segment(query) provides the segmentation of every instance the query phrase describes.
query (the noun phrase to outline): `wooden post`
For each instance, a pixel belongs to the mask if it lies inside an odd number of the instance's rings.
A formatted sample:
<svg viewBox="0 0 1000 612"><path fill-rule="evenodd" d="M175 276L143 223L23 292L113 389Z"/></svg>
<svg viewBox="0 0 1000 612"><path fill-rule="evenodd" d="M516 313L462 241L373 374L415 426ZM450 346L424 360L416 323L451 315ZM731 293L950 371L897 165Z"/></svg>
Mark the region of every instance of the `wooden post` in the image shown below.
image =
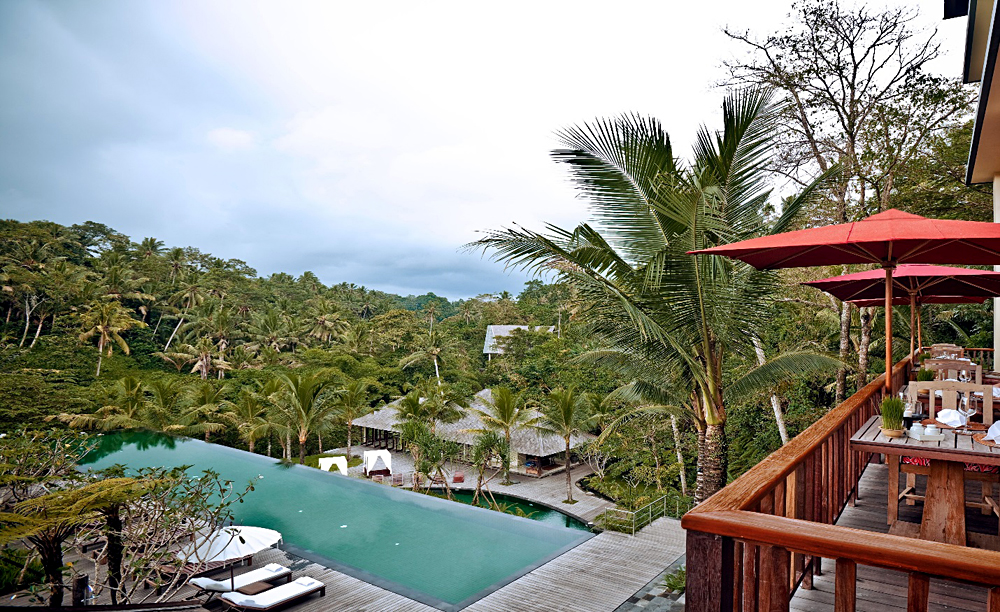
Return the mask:
<svg viewBox="0 0 1000 612"><path fill-rule="evenodd" d="M85 574L78 574L73 577L72 586L71 605L77 607L85 605L89 582L89 575Z"/></svg>
<svg viewBox="0 0 1000 612"><path fill-rule="evenodd" d="M885 386L887 395L892 393L892 317L893 313L892 306L892 288L893 290L892 277L894 264L887 263L883 265L885 272L885 377Z"/></svg>
<svg viewBox="0 0 1000 612"><path fill-rule="evenodd" d="M911 365L914 364L916 359L915 354L915 331L916 295L914 291L910 291L910 361Z"/></svg>
<svg viewBox="0 0 1000 612"><path fill-rule="evenodd" d="M989 590L987 612L1000 612L1000 587L994 587Z"/></svg>
<svg viewBox="0 0 1000 612"><path fill-rule="evenodd" d="M789 612L789 596L788 579L790 563L790 554L787 549L777 546L760 546L760 555L759 606L759 612Z"/></svg>
<svg viewBox="0 0 1000 612"><path fill-rule="evenodd" d="M927 612L928 608L929 592L929 576L919 573L909 573L907 601L907 612Z"/></svg>
<svg viewBox="0 0 1000 612"><path fill-rule="evenodd" d="M856 608L856 563L849 559L837 559L836 564L835 587L835 612L855 612Z"/></svg>
<svg viewBox="0 0 1000 612"><path fill-rule="evenodd" d="M713 534L694 531L687 531L686 610L693 612L722 612L731 609L733 601L734 567L734 544L732 539Z"/></svg>

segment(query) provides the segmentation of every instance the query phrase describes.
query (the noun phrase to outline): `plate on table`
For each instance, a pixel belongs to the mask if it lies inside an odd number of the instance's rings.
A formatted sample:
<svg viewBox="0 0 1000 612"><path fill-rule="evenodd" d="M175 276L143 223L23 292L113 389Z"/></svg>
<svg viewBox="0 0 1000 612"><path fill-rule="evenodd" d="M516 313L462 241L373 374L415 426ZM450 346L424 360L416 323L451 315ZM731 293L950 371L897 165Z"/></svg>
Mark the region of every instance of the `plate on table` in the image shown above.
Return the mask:
<svg viewBox="0 0 1000 612"><path fill-rule="evenodd" d="M998 446L997 443L986 439L986 433L976 434L972 436L973 440L985 446L993 448Z"/></svg>
<svg viewBox="0 0 1000 612"><path fill-rule="evenodd" d="M952 430L956 428L929 418L920 421L924 426L933 424L938 426L941 429ZM963 428L972 431L979 431L984 432L988 431L988 427L981 423L970 423Z"/></svg>

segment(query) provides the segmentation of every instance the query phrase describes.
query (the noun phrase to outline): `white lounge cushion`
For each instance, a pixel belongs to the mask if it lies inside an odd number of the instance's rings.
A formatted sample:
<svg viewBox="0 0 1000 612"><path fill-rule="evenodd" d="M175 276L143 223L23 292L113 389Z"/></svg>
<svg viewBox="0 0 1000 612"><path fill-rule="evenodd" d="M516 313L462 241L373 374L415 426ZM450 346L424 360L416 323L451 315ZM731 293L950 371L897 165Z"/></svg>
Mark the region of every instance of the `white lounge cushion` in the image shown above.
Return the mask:
<svg viewBox="0 0 1000 612"><path fill-rule="evenodd" d="M226 579L218 581L205 577L190 578L189 583L205 591L230 592L256 582L269 582L291 574L291 570L277 563L271 563L261 568L236 576L233 581Z"/></svg>
<svg viewBox="0 0 1000 612"><path fill-rule="evenodd" d="M243 608L257 609L270 608L299 597L306 593L316 590L324 586L322 582L309 577L300 577L293 582L281 585L255 595L246 595L236 592L228 592L221 595L222 599L235 606Z"/></svg>

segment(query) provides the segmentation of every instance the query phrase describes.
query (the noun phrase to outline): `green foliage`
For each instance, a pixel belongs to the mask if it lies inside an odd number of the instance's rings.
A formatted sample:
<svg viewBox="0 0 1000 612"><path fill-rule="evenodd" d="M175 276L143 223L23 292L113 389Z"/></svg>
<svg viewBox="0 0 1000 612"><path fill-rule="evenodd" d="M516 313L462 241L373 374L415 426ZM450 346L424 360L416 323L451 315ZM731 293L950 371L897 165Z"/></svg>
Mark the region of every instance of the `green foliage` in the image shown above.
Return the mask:
<svg viewBox="0 0 1000 612"><path fill-rule="evenodd" d="M44 571L40 561L36 558L31 558L30 551L19 548L5 548L0 550L0 595L4 595L41 582L44 578Z"/></svg>
<svg viewBox="0 0 1000 612"><path fill-rule="evenodd" d="M662 588L672 593L681 594L685 592L686 586L686 566L682 566L673 572L666 575L660 584Z"/></svg>
<svg viewBox="0 0 1000 612"><path fill-rule="evenodd" d="M930 381L934 380L936 371L922 368L917 371L916 376L916 380L923 382Z"/></svg>

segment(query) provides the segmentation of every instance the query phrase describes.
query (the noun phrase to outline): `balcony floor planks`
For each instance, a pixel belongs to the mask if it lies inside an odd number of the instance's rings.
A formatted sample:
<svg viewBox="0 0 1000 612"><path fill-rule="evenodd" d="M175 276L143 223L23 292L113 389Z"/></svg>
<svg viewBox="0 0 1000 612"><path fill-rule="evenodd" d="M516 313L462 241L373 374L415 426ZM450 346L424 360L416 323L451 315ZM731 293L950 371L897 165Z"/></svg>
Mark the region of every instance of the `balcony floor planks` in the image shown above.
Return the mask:
<svg viewBox="0 0 1000 612"><path fill-rule="evenodd" d="M859 565L857 569L857 610L861 612L902 612L906 610L907 577L904 573ZM874 464L869 465L859 485L860 496L856 506L846 508L837 523L842 526L883 533L888 531L886 520L887 494L887 466ZM929 612L960 611L980 612L986 609L986 588L931 579ZM822 576L815 577L813 590L799 589L790 603L790 609L803 612L833 612L834 605L835 559L824 559ZM989 534L997 534L997 517L982 515L978 509L967 508L966 519L970 531ZM902 502L899 507L899 519L919 524L922 506L919 501L911 507ZM980 491L978 483L969 482L966 486L967 499L977 499ZM925 477L917 475L917 492L923 491Z"/></svg>

